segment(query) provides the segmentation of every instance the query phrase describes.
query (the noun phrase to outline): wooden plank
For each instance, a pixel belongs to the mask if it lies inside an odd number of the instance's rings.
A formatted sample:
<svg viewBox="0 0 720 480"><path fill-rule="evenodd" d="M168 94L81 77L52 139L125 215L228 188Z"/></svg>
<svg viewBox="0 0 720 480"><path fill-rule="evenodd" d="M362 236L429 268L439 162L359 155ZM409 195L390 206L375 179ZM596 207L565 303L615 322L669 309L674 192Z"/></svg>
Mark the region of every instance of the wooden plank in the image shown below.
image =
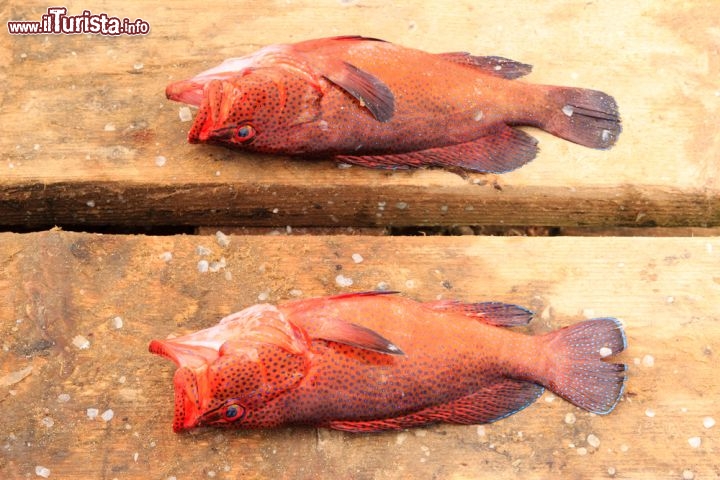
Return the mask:
<svg viewBox="0 0 720 480"><path fill-rule="evenodd" d="M720 426L703 427L705 416L720 420L717 400L720 390L717 368L720 238L680 238L412 237L231 237L228 247L220 247L214 237L158 237L97 235L57 232L0 235L0 319L0 409L0 477L33 478L36 465L49 468L52 478L309 478L592 478L680 478L687 469L697 478L715 478L719 470ZM621 358L629 364L629 381L624 399L610 416L593 416L547 394L527 410L486 427L441 425L395 433L359 435L300 427L253 432L204 430L181 436L171 433L173 365L147 353L148 340L207 327L223 315L256 302L263 291L273 301L375 288L380 281L416 299L496 300L526 305L539 313L528 329L532 334L549 331L591 316L618 316L626 326L629 348ZM198 245L211 249L208 260L226 259L226 267L215 273L198 273ZM112 420L88 419L87 408L114 412ZM355 281L349 290L334 282L339 272ZM78 349L79 335L90 341L88 349ZM587 441L591 433L601 441L597 448ZM701 445L693 449L687 439L698 437ZM114 328L112 318L122 318L122 329ZM360 264L351 259L354 252L364 256ZM170 262L161 258L166 251L172 254Z"/></svg>
<svg viewBox="0 0 720 480"><path fill-rule="evenodd" d="M68 225L227 225L276 227L317 226L548 225L699 226L720 224L718 169L720 138L717 128L720 64L715 27L720 8L716 1L586 2L511 0L484 1L481 9L471 0L443 3L422 1L389 5L381 0L268 2L249 0L234 8L211 2L203 4L201 16L196 2L179 1L167 6L132 0L111 6L98 0L86 0L81 8L149 22L151 34L141 37L2 35L0 54L3 63L0 120L4 128L0 141L0 224L37 226ZM435 52L466 50L479 54L504 55L536 66L528 81L602 89L612 94L619 102L625 129L616 148L606 152L585 149L534 130L543 151L527 167L503 176L475 176L467 180L440 170L389 173L358 168L338 169L334 164L243 154L219 148L186 144L185 137L190 124L178 121L178 105L163 98L166 83L195 74L227 57L250 53L263 45L347 33L364 34ZM38 20L47 8L47 2L5 2L3 19ZM160 155L168 159L162 168L154 160ZM81 7L71 7L70 13L79 14Z"/></svg>

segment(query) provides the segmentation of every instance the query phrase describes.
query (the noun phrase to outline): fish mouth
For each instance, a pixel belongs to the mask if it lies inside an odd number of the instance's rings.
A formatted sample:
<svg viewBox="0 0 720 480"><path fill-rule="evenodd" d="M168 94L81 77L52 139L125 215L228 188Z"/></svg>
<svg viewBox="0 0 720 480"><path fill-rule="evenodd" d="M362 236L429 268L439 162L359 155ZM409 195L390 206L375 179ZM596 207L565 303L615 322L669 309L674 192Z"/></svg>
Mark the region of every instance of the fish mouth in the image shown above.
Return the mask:
<svg viewBox="0 0 720 480"><path fill-rule="evenodd" d="M189 80L183 80L169 84L166 88L166 97L171 100L184 103L195 106L200 106L203 98L203 93L204 83L198 82L191 79Z"/></svg>
<svg viewBox="0 0 720 480"><path fill-rule="evenodd" d="M201 99L199 103L199 109L192 126L188 134L188 141L191 143L222 143L223 138L222 131L219 136L216 127L221 121L223 116L221 110L227 115L230 105L228 104L230 100L223 97L224 88L222 80L211 80L202 86ZM186 95L196 95L194 90Z"/></svg>

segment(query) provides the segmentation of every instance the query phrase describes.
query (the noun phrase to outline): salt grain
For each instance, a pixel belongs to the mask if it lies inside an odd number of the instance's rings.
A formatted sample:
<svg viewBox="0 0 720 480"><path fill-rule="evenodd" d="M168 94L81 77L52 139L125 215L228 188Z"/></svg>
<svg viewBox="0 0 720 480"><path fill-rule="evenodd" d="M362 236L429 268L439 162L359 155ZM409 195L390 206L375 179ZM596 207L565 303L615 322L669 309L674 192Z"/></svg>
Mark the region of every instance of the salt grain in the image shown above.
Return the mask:
<svg viewBox="0 0 720 480"><path fill-rule="evenodd" d="M570 105L565 105L564 107L563 105L562 112L567 116L571 118L574 112L574 108Z"/></svg>
<svg viewBox="0 0 720 480"><path fill-rule="evenodd" d="M650 418L651 418L655 417L655 413L653 409L648 408L648 409L645 410L645 415Z"/></svg>
<svg viewBox="0 0 720 480"><path fill-rule="evenodd" d="M649 355L645 355L642 359L642 365L646 367L653 367L654 365L654 358L653 356L648 354Z"/></svg>
<svg viewBox="0 0 720 480"><path fill-rule="evenodd" d="M616 473L616 469L613 467L608 467L607 472L609 476L614 476Z"/></svg>
<svg viewBox="0 0 720 480"><path fill-rule="evenodd" d="M114 413L112 409L108 409L102 413L101 418L106 422L110 421L114 416Z"/></svg>
<svg viewBox="0 0 720 480"><path fill-rule="evenodd" d="M353 261L354 262L359 264L359 263L363 262L364 258L358 253L353 253L351 257Z"/></svg>
<svg viewBox="0 0 720 480"><path fill-rule="evenodd" d="M593 434L589 434L587 437L587 443L594 448L598 448L600 445L600 439L596 436Z"/></svg>
<svg viewBox="0 0 720 480"><path fill-rule="evenodd" d="M701 438L699 437L692 437L688 439L688 441L689 445L693 448L697 448L700 447L701 443Z"/></svg>
<svg viewBox="0 0 720 480"><path fill-rule="evenodd" d="M684 480L693 480L694 478L694 474L691 470L687 469L686 469L682 472L682 476Z"/></svg>
<svg viewBox="0 0 720 480"><path fill-rule="evenodd" d="M629 446L626 444L622 444L620 447L620 451L623 452L627 452L629 450Z"/></svg>
<svg viewBox="0 0 720 480"><path fill-rule="evenodd" d="M139 453L137 452L136 451L133 455L133 459L136 463L137 462L139 457Z"/></svg>
<svg viewBox="0 0 720 480"><path fill-rule="evenodd" d="M208 272L209 268L209 262L206 260L200 260L199 262L198 260L197 268L199 273L204 273Z"/></svg>
<svg viewBox="0 0 720 480"><path fill-rule="evenodd" d="M548 403L552 403L555 399L557 397L553 396L555 395L549 394L545 397L545 402Z"/></svg>
<svg viewBox="0 0 720 480"><path fill-rule="evenodd" d="M298 289L293 289L289 291L289 295L295 297L299 297L303 295L303 294L302 290Z"/></svg>
<svg viewBox="0 0 720 480"><path fill-rule="evenodd" d="M479 437L483 437L486 436L486 430L484 426L481 425L477 427L477 434Z"/></svg>
<svg viewBox="0 0 720 480"><path fill-rule="evenodd" d="M123 321L121 317L120 316L116 316L110 320L110 324L112 328L117 329L122 329L123 327Z"/></svg>
<svg viewBox="0 0 720 480"><path fill-rule="evenodd" d="M94 420L99 414L99 409L95 408L88 408L86 411L87 417L92 420Z"/></svg>
<svg viewBox="0 0 720 480"><path fill-rule="evenodd" d="M600 347L599 353L602 358L612 355L612 349L611 349L607 347L602 347L601 349Z"/></svg>
<svg viewBox="0 0 720 480"><path fill-rule="evenodd" d="M116 129L115 125L112 123L107 123L104 127L104 131L110 132L111 131L115 131Z"/></svg>
<svg viewBox="0 0 720 480"><path fill-rule="evenodd" d="M567 413L565 416L564 420L566 424L573 424L576 422L576 418L574 414L572 413Z"/></svg>
<svg viewBox="0 0 720 480"><path fill-rule="evenodd" d="M382 281L377 284L377 289L381 291L385 291L389 290L390 287L388 283L383 281Z"/></svg>
<svg viewBox="0 0 720 480"><path fill-rule="evenodd" d="M48 468L39 465L35 467L35 474L40 477L44 478L48 478L50 476L51 472Z"/></svg>
<svg viewBox="0 0 720 480"><path fill-rule="evenodd" d="M50 417L44 417L42 420L43 425L44 425L48 428L52 427L54 424L54 420Z"/></svg>
<svg viewBox="0 0 720 480"><path fill-rule="evenodd" d="M139 71L140 71L144 68L144 64L142 62L138 62L133 65L134 70Z"/></svg>
<svg viewBox="0 0 720 480"><path fill-rule="evenodd" d="M86 205L91 208L93 208L97 205L96 204L94 200L90 200L86 202Z"/></svg>
<svg viewBox="0 0 720 480"><path fill-rule="evenodd" d="M167 159L166 157L162 155L159 155L155 157L155 162L156 166L161 167L165 165L167 161Z"/></svg>
<svg viewBox="0 0 720 480"><path fill-rule="evenodd" d="M216 234L216 240L218 244L219 245L224 248L228 246L230 243L230 237L222 232L223 231L217 231Z"/></svg>
<svg viewBox="0 0 720 480"><path fill-rule="evenodd" d="M182 122L187 122L192 120L192 114L190 108L186 106L184 106L179 108L179 117Z"/></svg>
<svg viewBox="0 0 720 480"><path fill-rule="evenodd" d="M211 254L212 252L210 249L202 245L198 245L196 248L196 254L200 256L206 256Z"/></svg>
<svg viewBox="0 0 720 480"><path fill-rule="evenodd" d="M716 422L715 422L714 418L708 416L703 419L703 426L707 429L709 429L713 427L714 426Z"/></svg>
<svg viewBox="0 0 720 480"><path fill-rule="evenodd" d="M87 349L90 347L90 343L88 339L85 337L81 335L76 335L72 340L72 344L77 348L83 350L83 349Z"/></svg>
<svg viewBox="0 0 720 480"><path fill-rule="evenodd" d="M408 436L407 433L401 433L396 436L396 442L395 440L396 445L400 446L401 445L405 442Z"/></svg>
<svg viewBox="0 0 720 480"><path fill-rule="evenodd" d="M71 398L69 394L65 393L61 393L63 394L59 394L57 398L58 403L67 403L70 399Z"/></svg>
<svg viewBox="0 0 720 480"><path fill-rule="evenodd" d="M406 288L410 289L415 288L415 281L411 279L410 279L405 282L405 284Z"/></svg>
<svg viewBox="0 0 720 480"><path fill-rule="evenodd" d="M259 301L267 301L269 297L269 293L264 291L259 293L257 298L258 298Z"/></svg>
<svg viewBox="0 0 720 480"><path fill-rule="evenodd" d="M409 205L405 202L400 201L402 202L396 202L395 206L397 209L402 210L406 209L408 206Z"/></svg>
<svg viewBox="0 0 720 480"><path fill-rule="evenodd" d="M171 261L173 256L171 252L167 251L159 255L159 258L165 262L167 262L166 263Z"/></svg>
<svg viewBox="0 0 720 480"><path fill-rule="evenodd" d="M587 450L585 447L581 447L576 450L577 454L583 456L581 455L586 455L588 451Z"/></svg>
<svg viewBox="0 0 720 480"><path fill-rule="evenodd" d="M340 274L336 276L335 281L338 286L343 287L348 287L352 285L354 283L352 279L341 274Z"/></svg>

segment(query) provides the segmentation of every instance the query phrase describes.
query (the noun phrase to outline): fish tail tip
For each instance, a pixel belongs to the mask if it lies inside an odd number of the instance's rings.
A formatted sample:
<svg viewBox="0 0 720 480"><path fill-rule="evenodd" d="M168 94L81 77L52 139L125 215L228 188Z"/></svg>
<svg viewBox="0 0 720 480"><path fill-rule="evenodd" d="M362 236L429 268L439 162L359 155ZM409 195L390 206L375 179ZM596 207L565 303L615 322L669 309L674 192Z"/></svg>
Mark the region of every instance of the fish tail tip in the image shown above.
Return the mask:
<svg viewBox="0 0 720 480"><path fill-rule="evenodd" d="M613 363L602 360L624 351L627 347L627 339L621 322L615 318L597 318L576 324L546 335L551 361L551 367L547 386L556 393L572 403L590 412L603 415L613 411L624 394L627 377L627 365L620 363Z"/></svg>

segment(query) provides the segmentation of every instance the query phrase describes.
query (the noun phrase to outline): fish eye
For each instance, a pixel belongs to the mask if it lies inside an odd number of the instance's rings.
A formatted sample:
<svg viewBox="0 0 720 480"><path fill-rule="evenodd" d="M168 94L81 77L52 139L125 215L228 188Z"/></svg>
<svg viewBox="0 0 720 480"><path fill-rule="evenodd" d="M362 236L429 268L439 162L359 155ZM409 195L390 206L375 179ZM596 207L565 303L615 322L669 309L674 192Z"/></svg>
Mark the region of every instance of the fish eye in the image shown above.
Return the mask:
<svg viewBox="0 0 720 480"><path fill-rule="evenodd" d="M244 413L244 408L237 404L229 404L225 409L224 415L225 419L232 421L242 417Z"/></svg>
<svg viewBox="0 0 720 480"><path fill-rule="evenodd" d="M238 126L235 132L235 140L242 143L246 143L250 141L254 138L256 134L256 130L252 125L248 124L243 124Z"/></svg>

